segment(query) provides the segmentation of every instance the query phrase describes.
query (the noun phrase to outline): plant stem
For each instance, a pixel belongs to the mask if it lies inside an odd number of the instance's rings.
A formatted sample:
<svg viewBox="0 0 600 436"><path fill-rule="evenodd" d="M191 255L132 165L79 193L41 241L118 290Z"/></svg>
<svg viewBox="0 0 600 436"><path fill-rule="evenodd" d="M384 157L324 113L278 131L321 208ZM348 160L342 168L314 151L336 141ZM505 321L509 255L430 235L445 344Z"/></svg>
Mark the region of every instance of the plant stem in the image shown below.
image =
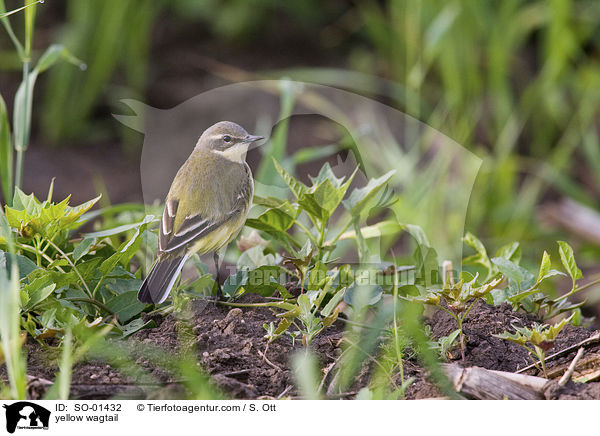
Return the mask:
<svg viewBox="0 0 600 436"><path fill-rule="evenodd" d="M116 318L117 317L115 313L105 305L99 301L94 298L89 298L70 297L68 298L64 298L64 300L68 301L89 303L97 306Z"/></svg>
<svg viewBox="0 0 600 436"><path fill-rule="evenodd" d="M67 260L67 261L71 266L81 281L87 292L89 297L90 297L93 301L94 297L87 284L79 272L74 263L56 244L50 241L48 241L52 247L60 253L63 258Z"/></svg>
<svg viewBox="0 0 600 436"><path fill-rule="evenodd" d="M540 362L542 367L542 372L545 378L548 378L545 362L545 353L543 349L536 345L534 345L535 354Z"/></svg>
<svg viewBox="0 0 600 436"><path fill-rule="evenodd" d="M38 253L38 252L35 247L30 247L32 246L17 243L15 248L18 248L22 250L28 251L37 255ZM40 251L39 254L46 260L51 264L54 260L51 258L46 254L42 251ZM66 272L59 266L55 267L62 273Z"/></svg>
<svg viewBox="0 0 600 436"><path fill-rule="evenodd" d="M465 350L464 335L462 325L462 321L461 317L457 316L454 318L456 319L458 328L460 332L459 337L459 341L461 352L461 356L462 362L464 365L466 358L465 354Z"/></svg>
<svg viewBox="0 0 600 436"><path fill-rule="evenodd" d="M393 311L394 315L393 319L394 333L394 341L396 356L398 362L400 374L401 385L404 386L404 377L403 360L402 351L400 345L399 331L397 323L397 318L398 314L397 310L398 294L398 270L395 266L396 262L394 257L394 279L393 294L394 304ZM404 388L401 392L401 396L404 400Z"/></svg>
<svg viewBox="0 0 600 436"><path fill-rule="evenodd" d="M599 283L600 283L600 277L599 277L585 284L586 285L579 286L575 288L569 292L554 300L555 302L559 302L570 297L571 296L584 290Z"/></svg>
<svg viewBox="0 0 600 436"><path fill-rule="evenodd" d="M303 230L307 235L317 246L318 242L317 240L312 233L304 224L297 220L293 222L295 224Z"/></svg>

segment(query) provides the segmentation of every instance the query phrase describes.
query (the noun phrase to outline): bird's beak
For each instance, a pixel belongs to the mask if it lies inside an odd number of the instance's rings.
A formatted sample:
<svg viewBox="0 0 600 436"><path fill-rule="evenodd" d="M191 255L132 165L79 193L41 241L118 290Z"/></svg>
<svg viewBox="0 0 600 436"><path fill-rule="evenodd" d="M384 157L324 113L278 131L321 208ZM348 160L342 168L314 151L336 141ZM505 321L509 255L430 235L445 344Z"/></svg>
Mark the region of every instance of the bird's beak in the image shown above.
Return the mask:
<svg viewBox="0 0 600 436"><path fill-rule="evenodd" d="M251 143L264 139L264 137L263 136L247 135L244 140L244 142Z"/></svg>

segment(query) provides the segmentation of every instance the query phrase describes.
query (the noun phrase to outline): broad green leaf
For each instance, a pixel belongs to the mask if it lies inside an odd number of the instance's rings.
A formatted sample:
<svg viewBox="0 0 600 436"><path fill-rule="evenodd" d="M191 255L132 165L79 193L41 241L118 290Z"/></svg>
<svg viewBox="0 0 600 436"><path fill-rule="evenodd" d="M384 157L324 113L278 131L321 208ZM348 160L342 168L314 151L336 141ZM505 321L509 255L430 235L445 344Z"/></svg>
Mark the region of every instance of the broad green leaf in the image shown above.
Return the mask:
<svg viewBox="0 0 600 436"><path fill-rule="evenodd" d="M222 291L224 296L231 297L235 296L239 288L243 286L247 283L248 277L248 270L238 270L235 274L231 274L225 281L222 286Z"/></svg>
<svg viewBox="0 0 600 436"><path fill-rule="evenodd" d="M324 284L328 279L326 266L322 262L317 262L314 267L310 271L308 277L308 281L307 290L311 291L323 289Z"/></svg>
<svg viewBox="0 0 600 436"><path fill-rule="evenodd" d="M336 292L325 306L320 312L323 317L327 317L331 315L340 302L344 299L346 289L345 287L340 289Z"/></svg>
<svg viewBox="0 0 600 436"><path fill-rule="evenodd" d="M281 260L281 256L277 255L269 254L264 254L264 246L255 246L243 252L240 256L238 260L236 265L238 269L244 269L242 268L253 269L266 265L271 266L279 264Z"/></svg>
<svg viewBox="0 0 600 436"><path fill-rule="evenodd" d="M509 244L505 245L498 250L495 257L502 257L507 259L511 261L517 265L519 265L521 259L522 253L521 247L518 242L514 242Z"/></svg>
<svg viewBox="0 0 600 436"><path fill-rule="evenodd" d="M36 305L44 300L52 294L56 287L56 284L53 283L45 287L36 289L30 289L27 285L24 290L28 297L27 301L24 305L23 309L28 311L35 307Z"/></svg>
<svg viewBox="0 0 600 436"><path fill-rule="evenodd" d="M343 179L336 178L331 171L330 167L326 164L317 178L313 178L313 182L319 182L312 186L299 197L298 203L306 212L324 222L326 222L339 205L344 197L356 173L356 169L346 182L342 183Z"/></svg>
<svg viewBox="0 0 600 436"><path fill-rule="evenodd" d="M104 286L111 291L116 294L122 294L128 292L134 291L138 291L143 281L137 279L129 278L107 278L104 282Z"/></svg>
<svg viewBox="0 0 600 436"><path fill-rule="evenodd" d="M140 318L138 318L121 327L122 333L123 338L127 337L136 332L144 329L157 327L154 320L150 320L145 322Z"/></svg>
<svg viewBox="0 0 600 436"><path fill-rule="evenodd" d="M319 174L315 177L309 176L313 185L314 186L318 185L322 183L326 180L329 180L335 188L340 188L344 181L344 177L338 178L333 172L329 163L327 161L321 168Z"/></svg>
<svg viewBox="0 0 600 436"><path fill-rule="evenodd" d="M525 281L529 277L530 273L525 269L520 267L509 260L505 258L501 257L497 257L490 259L499 269L501 273L514 282L519 285Z"/></svg>
<svg viewBox="0 0 600 436"><path fill-rule="evenodd" d="M17 211L23 211L30 215L35 215L39 214L40 209L41 205L40 201L36 199L33 193L31 194L27 195L16 186L13 200L13 204L12 208Z"/></svg>
<svg viewBox="0 0 600 436"><path fill-rule="evenodd" d="M28 283L33 284L37 281L40 281L35 285L38 287L44 287L55 283L57 288L68 287L68 286L77 284L80 280L75 272L61 273L57 271L38 268L30 273L27 277ZM78 266L78 271L81 271L81 265ZM94 263L97 266L99 259Z"/></svg>
<svg viewBox="0 0 600 436"><path fill-rule="evenodd" d="M369 306L376 304L377 302L381 300L383 293L383 289L378 285L373 286L371 285L366 285L360 286L355 281L351 286L347 288L343 298L346 303L352 306L357 303L357 292L368 292L365 303Z"/></svg>
<svg viewBox="0 0 600 436"><path fill-rule="evenodd" d="M75 262L82 258L84 256L89 253L89 251L90 247L96 243L96 238L85 238L77 245L73 251L73 259Z"/></svg>
<svg viewBox="0 0 600 436"><path fill-rule="evenodd" d="M273 159L273 162L277 171L279 174L289 187L297 199L300 199L304 193L308 190L308 187L294 177L286 171L279 165L275 159Z"/></svg>
<svg viewBox="0 0 600 436"><path fill-rule="evenodd" d="M369 226L361 227L361 234L364 239L370 239L388 235L393 235L407 229L408 225L401 224L394 220L385 220ZM356 239L356 232L352 230L344 233L340 236L339 240ZM331 244L330 240L327 244Z"/></svg>
<svg viewBox="0 0 600 436"><path fill-rule="evenodd" d="M484 246L479 239L475 237L471 232L467 232L463 238L463 242L475 250L477 253L462 260L464 265L474 265L478 264L486 268L488 277L492 274L492 264L487 253L487 251Z"/></svg>
<svg viewBox="0 0 600 436"><path fill-rule="evenodd" d="M292 205L287 200L278 206L268 209L256 218L247 220L246 225L255 229L264 231L285 232L293 225L299 214L300 210Z"/></svg>
<svg viewBox="0 0 600 436"><path fill-rule="evenodd" d="M575 288L577 280L583 277L581 270L577 266L575 259L574 253L572 247L567 243L563 241L558 241L560 258L562 263L572 280L573 288Z"/></svg>
<svg viewBox="0 0 600 436"><path fill-rule="evenodd" d="M130 291L118 295L107 301L106 306L116 314L120 323L124 323L135 316L142 312L146 305L146 304L139 301L137 297L137 291Z"/></svg>
<svg viewBox="0 0 600 436"><path fill-rule="evenodd" d="M442 279L439 273L439 259L435 249L427 245L422 245L418 244L413 255L415 263L415 283L427 286L430 286L437 283L440 283Z"/></svg>
<svg viewBox="0 0 600 436"><path fill-rule="evenodd" d="M407 232L416 240L419 245L424 246L431 246L431 245L424 231L420 226L412 224L408 224L404 226Z"/></svg>
<svg viewBox="0 0 600 436"><path fill-rule="evenodd" d="M550 255L545 251L544 251L537 280L536 283L539 284L544 280L550 277L558 275L566 275L558 270L551 269L551 264Z"/></svg>
<svg viewBox="0 0 600 436"><path fill-rule="evenodd" d="M284 203L288 202L288 200L276 198L271 196L267 197L262 197L254 194L253 204L265 207L266 208L278 208Z"/></svg>
<svg viewBox="0 0 600 436"><path fill-rule="evenodd" d="M15 256L17 263L19 274L19 279L22 279L30 274L30 273L39 268L35 263L28 258L24 256L16 254ZM0 251L0 265L5 264L8 271L12 271L12 261L13 257L4 251Z"/></svg>
<svg viewBox="0 0 600 436"><path fill-rule="evenodd" d="M105 276L119 264L126 265L138 250L142 241L141 234L147 224L142 224L136 231L129 241L122 243L117 252L104 261L102 263L99 268L100 272Z"/></svg>
<svg viewBox="0 0 600 436"><path fill-rule="evenodd" d="M297 253L297 255L298 259L310 261L310 259L312 256L313 251L313 247L310 240L307 239L305 243L302 247Z"/></svg>
<svg viewBox="0 0 600 436"><path fill-rule="evenodd" d="M66 206L66 215L60 219L61 226L69 226L70 229L73 224L82 224L84 220L80 220L80 217L95 205L100 199L102 195L100 195L95 198L78 206L74 207Z"/></svg>
<svg viewBox="0 0 600 436"><path fill-rule="evenodd" d="M378 178L369 180L366 186L362 188L358 188L353 190L348 198L343 201L343 206L354 216L360 214L369 203L386 184L397 171L393 170Z"/></svg>
<svg viewBox="0 0 600 436"><path fill-rule="evenodd" d="M147 224L159 221L152 215L146 215L142 221L130 224L128 224L100 231L83 234L83 238L101 238L116 235L134 229Z"/></svg>
<svg viewBox="0 0 600 436"><path fill-rule="evenodd" d="M255 269L247 271L247 276L243 285L245 292L258 294L262 296L269 297L273 295L275 291L279 291L281 295L288 297L290 296L287 290L279 281L281 276L285 272L281 267L265 265Z"/></svg>
<svg viewBox="0 0 600 436"><path fill-rule="evenodd" d="M68 197L59 203L53 203L47 200L42 203L37 200L33 194L25 195L21 190L16 189L12 208L6 207L6 215L10 225L15 228L19 229L25 225L31 226L34 232L49 240L53 240L58 233L74 228L73 223L86 211L90 208L98 201L99 197L85 203L76 207L70 207L68 204L70 197Z"/></svg>
<svg viewBox="0 0 600 436"><path fill-rule="evenodd" d="M534 288L511 296L507 296L506 299L508 301L514 305L516 305L522 301L526 298L530 296L540 292L537 288Z"/></svg>

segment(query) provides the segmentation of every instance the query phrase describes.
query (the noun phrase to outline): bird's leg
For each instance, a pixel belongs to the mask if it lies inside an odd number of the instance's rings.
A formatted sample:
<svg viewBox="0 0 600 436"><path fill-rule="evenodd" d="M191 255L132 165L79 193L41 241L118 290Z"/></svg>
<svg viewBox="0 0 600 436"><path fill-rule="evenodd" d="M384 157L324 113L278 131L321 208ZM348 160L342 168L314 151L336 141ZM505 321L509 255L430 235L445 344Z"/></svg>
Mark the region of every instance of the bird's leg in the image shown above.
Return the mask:
<svg viewBox="0 0 600 436"><path fill-rule="evenodd" d="M217 290L215 299L215 303L221 299L222 295L222 289L220 281L220 276L219 259L219 255L217 251L215 251L213 255L216 271L216 276Z"/></svg>

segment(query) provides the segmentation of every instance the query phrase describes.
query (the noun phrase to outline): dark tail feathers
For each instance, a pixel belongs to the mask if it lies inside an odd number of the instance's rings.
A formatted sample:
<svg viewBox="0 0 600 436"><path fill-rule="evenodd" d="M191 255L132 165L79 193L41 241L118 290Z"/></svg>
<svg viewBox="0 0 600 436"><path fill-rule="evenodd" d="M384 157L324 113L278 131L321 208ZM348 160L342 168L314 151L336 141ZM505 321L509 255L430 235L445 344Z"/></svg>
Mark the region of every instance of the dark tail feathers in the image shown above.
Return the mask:
<svg viewBox="0 0 600 436"><path fill-rule="evenodd" d="M176 276L180 271L180 267L185 258L184 256L172 258L162 259L158 260L142 284L138 292L138 298L141 302L148 303L160 303L166 299L172 288L175 282Z"/></svg>

